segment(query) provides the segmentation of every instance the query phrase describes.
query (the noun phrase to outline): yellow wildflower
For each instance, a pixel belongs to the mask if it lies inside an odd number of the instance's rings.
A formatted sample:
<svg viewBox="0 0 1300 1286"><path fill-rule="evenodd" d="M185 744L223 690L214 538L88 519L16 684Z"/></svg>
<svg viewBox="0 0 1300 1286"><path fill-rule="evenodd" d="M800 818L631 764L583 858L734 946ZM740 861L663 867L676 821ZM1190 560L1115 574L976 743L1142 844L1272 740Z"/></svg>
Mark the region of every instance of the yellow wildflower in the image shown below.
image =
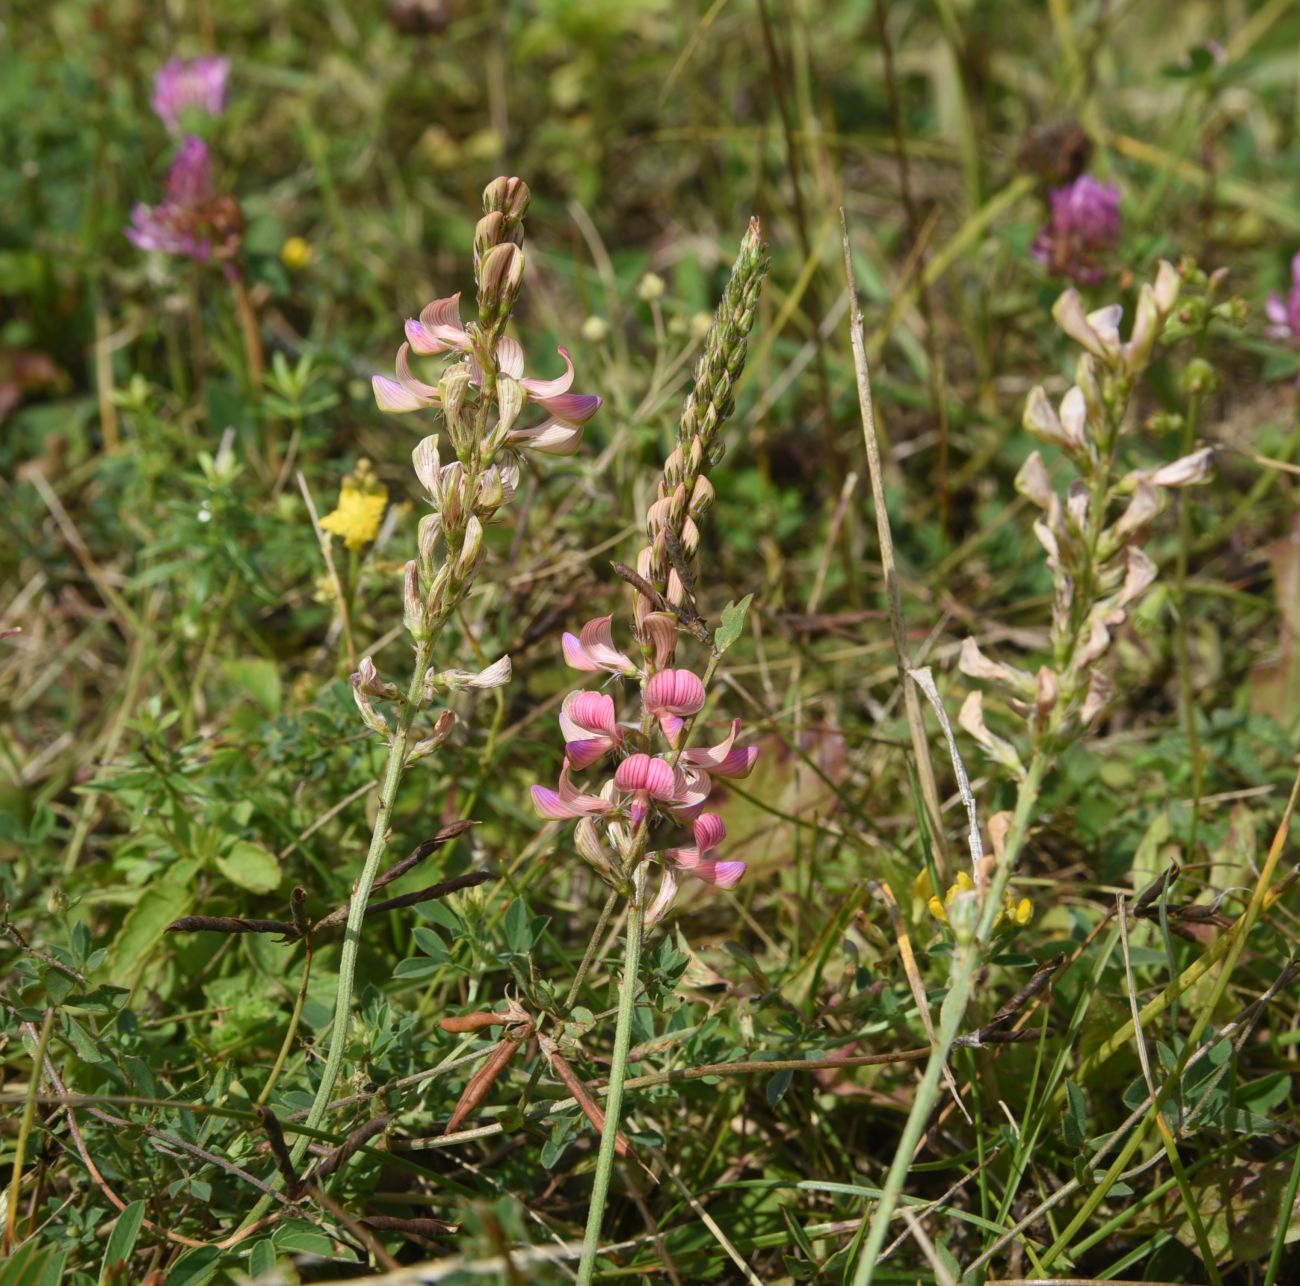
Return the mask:
<svg viewBox="0 0 1300 1286"><path fill-rule="evenodd" d="M320 520L322 529L341 537L349 550L359 550L377 538L388 502L388 491L375 477L368 461L363 459L358 462L355 475L346 475L343 480L336 509Z"/></svg>
<svg viewBox="0 0 1300 1286"><path fill-rule="evenodd" d="M281 260L286 267L292 270L300 270L307 267L311 261L313 252L310 243L304 238L300 236L291 236L284 242L280 254Z"/></svg>
<svg viewBox="0 0 1300 1286"><path fill-rule="evenodd" d="M928 898L927 905L932 916L945 924L949 922L948 909L959 895L974 892L974 882L968 873L963 870L957 873L954 884L950 886L942 900L933 894L928 872L924 870L916 880L916 894ZM1001 932L1026 925L1031 921L1033 912L1032 902L1026 896L1018 899L1008 889L1003 896L1003 905L994 926L994 932Z"/></svg>

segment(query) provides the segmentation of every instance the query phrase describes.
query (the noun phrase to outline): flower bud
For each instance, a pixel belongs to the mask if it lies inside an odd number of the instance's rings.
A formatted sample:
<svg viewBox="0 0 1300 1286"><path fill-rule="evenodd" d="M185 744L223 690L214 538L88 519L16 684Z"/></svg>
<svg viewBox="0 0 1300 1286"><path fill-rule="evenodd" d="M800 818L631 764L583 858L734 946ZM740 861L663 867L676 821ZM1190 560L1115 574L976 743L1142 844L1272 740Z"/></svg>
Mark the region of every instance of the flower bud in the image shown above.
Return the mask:
<svg viewBox="0 0 1300 1286"><path fill-rule="evenodd" d="M480 480L475 508L475 512L486 521L505 503L506 494L500 468L494 465L488 469Z"/></svg>
<svg viewBox="0 0 1300 1286"><path fill-rule="evenodd" d="M466 579L472 574L477 565L482 553L483 537L483 525L478 516L472 514L467 523L463 542L457 564L457 572L459 577Z"/></svg>
<svg viewBox="0 0 1300 1286"><path fill-rule="evenodd" d="M396 685L382 681L373 658L366 656L360 660L357 671L352 677L352 681L357 689L368 696L389 700L400 699L401 694Z"/></svg>
<svg viewBox="0 0 1300 1286"><path fill-rule="evenodd" d="M483 195L484 210L489 213L499 211L503 214L508 223L513 224L522 220L530 204L531 194L527 183L517 177L506 177L502 176L493 180L485 189Z"/></svg>
<svg viewBox="0 0 1300 1286"><path fill-rule="evenodd" d="M408 754L407 763L415 762L434 752L447 738L456 723L456 716L452 710L443 710L437 719L431 736L415 744Z"/></svg>
<svg viewBox="0 0 1300 1286"><path fill-rule="evenodd" d="M427 641L430 636L424 602L421 592L418 562L411 560L406 564L404 576L404 624L406 629L417 642Z"/></svg>
<svg viewBox="0 0 1300 1286"><path fill-rule="evenodd" d="M1130 376L1137 376L1147 365L1164 322L1151 287L1145 282L1139 290L1133 326L1129 343L1125 347L1125 358L1127 371Z"/></svg>
<svg viewBox="0 0 1300 1286"><path fill-rule="evenodd" d="M618 879L613 860L601 842L598 828L592 818L584 817L576 825L574 835L575 846L579 854L597 873L602 879L609 883L617 883Z"/></svg>
<svg viewBox="0 0 1300 1286"><path fill-rule="evenodd" d="M492 247L483 258L479 273L479 297L481 309L498 315L509 310L521 286L524 268L524 256L519 247L510 242Z"/></svg>
<svg viewBox="0 0 1300 1286"><path fill-rule="evenodd" d="M1033 451L1017 473L1015 480L1015 489L1042 510L1049 510L1056 497L1051 485L1050 479L1039 452Z"/></svg>
<svg viewBox="0 0 1300 1286"><path fill-rule="evenodd" d="M974 941L979 921L979 896L972 890L963 890L957 892L946 905L947 920L956 941L960 947L967 947Z"/></svg>
<svg viewBox="0 0 1300 1286"><path fill-rule="evenodd" d="M527 398L526 391L518 381L504 374L498 374L496 385L499 422L495 432L502 437L512 428L522 410Z"/></svg>
<svg viewBox="0 0 1300 1286"><path fill-rule="evenodd" d="M506 240L506 221L504 216L499 210L487 213L476 225L473 246L475 263L479 266L484 255L494 247Z"/></svg>
<svg viewBox="0 0 1300 1286"><path fill-rule="evenodd" d="M459 363L449 367L443 374L439 382L439 396L444 414L449 426L458 421L471 385L471 374L465 365Z"/></svg>
<svg viewBox="0 0 1300 1286"><path fill-rule="evenodd" d="M638 285L638 295L643 301L652 302L662 298L666 289L664 279L652 272L648 272L642 278Z"/></svg>
<svg viewBox="0 0 1300 1286"><path fill-rule="evenodd" d="M696 480L692 493L689 506L689 511L692 516L698 518L707 514L713 505L716 491L706 475L700 475Z"/></svg>
<svg viewBox="0 0 1300 1286"><path fill-rule="evenodd" d="M1208 481L1212 475L1215 452L1213 447L1204 447L1165 466L1154 473L1150 480L1156 487L1175 488L1202 484Z"/></svg>
<svg viewBox="0 0 1300 1286"><path fill-rule="evenodd" d="M418 526L418 548L422 570L432 575L437 546L442 530L442 520L438 513L424 515Z"/></svg>
<svg viewBox="0 0 1300 1286"><path fill-rule="evenodd" d="M1160 260L1153 292L1156 306L1163 317L1170 315L1177 304L1181 282L1177 269L1166 260Z"/></svg>
<svg viewBox="0 0 1300 1286"><path fill-rule="evenodd" d="M421 440L412 453L413 464L418 479L435 506L439 505L440 493L441 470L437 435L430 435Z"/></svg>
<svg viewBox="0 0 1300 1286"><path fill-rule="evenodd" d="M352 683L356 705L366 726L387 740L390 735L389 726L379 713L375 710L368 693L363 690L361 673L357 673L352 676Z"/></svg>
<svg viewBox="0 0 1300 1286"><path fill-rule="evenodd" d="M1088 529L1089 493L1087 485L1082 479L1076 478L1069 484L1066 507L1071 522L1078 531L1086 535Z"/></svg>
<svg viewBox="0 0 1300 1286"><path fill-rule="evenodd" d="M674 486L683 479L684 459L681 446L676 445L665 461L663 468L664 477L669 486Z"/></svg>

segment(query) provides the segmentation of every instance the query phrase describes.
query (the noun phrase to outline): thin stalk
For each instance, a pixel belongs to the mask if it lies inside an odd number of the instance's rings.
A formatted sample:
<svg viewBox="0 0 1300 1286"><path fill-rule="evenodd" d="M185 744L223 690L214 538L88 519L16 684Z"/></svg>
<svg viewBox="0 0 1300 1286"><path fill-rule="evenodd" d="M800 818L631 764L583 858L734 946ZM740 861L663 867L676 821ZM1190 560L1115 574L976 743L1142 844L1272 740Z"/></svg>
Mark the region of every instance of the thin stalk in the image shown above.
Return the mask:
<svg viewBox="0 0 1300 1286"><path fill-rule="evenodd" d="M990 941L1004 891L1028 831L1046 767L1046 758L1041 750L1034 753L1019 791L1012 823L988 890L975 939L955 955L949 991L941 1007L938 1033L882 1189L854 1275L853 1286L869 1286L906 1178L938 1094L950 1051L963 1022L975 978Z"/></svg>
<svg viewBox="0 0 1300 1286"><path fill-rule="evenodd" d="M40 1095L40 1085L43 1078L45 1059L54 1017L54 1009L47 1009L39 1035L32 1063L32 1070L24 1101L23 1112L15 1145L12 1176L8 1198L8 1205L4 1235L5 1252L11 1252L17 1243L17 1220L21 1194L23 1171L27 1148L34 1122L36 1105Z"/></svg>
<svg viewBox="0 0 1300 1286"><path fill-rule="evenodd" d="M266 1104L274 1087L280 1076L296 1036L305 1002L311 971L313 951L311 942L309 938L306 943L305 957L300 983L291 1017L278 1055L267 1081L257 1099L259 1105Z"/></svg>
<svg viewBox="0 0 1300 1286"><path fill-rule="evenodd" d="M1185 720L1189 754L1192 766L1192 806L1187 845L1188 859L1193 861L1196 847L1204 772L1204 761L1197 728L1187 621L1187 578L1192 539L1190 496L1184 490L1178 501L1178 542L1172 595L1175 613L1174 643L1179 673L1180 694ZM1184 422L1180 456L1190 455L1194 448L1203 395L1194 391L1189 397L1187 412ZM1198 337L1196 357L1203 361L1208 339L1208 321Z"/></svg>
<svg viewBox="0 0 1300 1286"><path fill-rule="evenodd" d="M634 1009L637 993L644 906L643 892L645 887L644 866L634 872L634 897L628 918L624 955L624 969L620 993L613 1052L605 1108L605 1116L578 1275L580 1286L589 1286L593 1279L604 1213L615 1159Z"/></svg>
<svg viewBox="0 0 1300 1286"><path fill-rule="evenodd" d="M340 958L335 1012L326 1061L313 1103L305 1123L308 1129L318 1129L330 1102L344 1056L350 1019L356 964L360 947L362 926L372 887L386 850L391 817L406 758L412 725L422 705L423 685L431 654L433 639L417 642L411 682L390 745L377 812L368 852L361 874L353 888ZM291 1154L295 1167L299 1167L310 1143L310 1135L301 1135L296 1142Z"/></svg>

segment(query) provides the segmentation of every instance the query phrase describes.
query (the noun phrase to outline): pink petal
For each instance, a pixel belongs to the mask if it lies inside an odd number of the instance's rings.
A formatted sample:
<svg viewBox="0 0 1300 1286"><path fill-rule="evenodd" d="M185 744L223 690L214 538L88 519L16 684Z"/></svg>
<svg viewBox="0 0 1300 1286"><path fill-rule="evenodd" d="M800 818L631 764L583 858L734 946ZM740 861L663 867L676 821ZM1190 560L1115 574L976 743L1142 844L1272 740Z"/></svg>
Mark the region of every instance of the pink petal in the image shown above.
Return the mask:
<svg viewBox="0 0 1300 1286"><path fill-rule="evenodd" d="M437 386L428 384L415 378L412 373L409 362L410 344L405 342L398 351L395 366L398 382L407 390L419 398L426 399L425 404L436 403L441 399Z"/></svg>
<svg viewBox="0 0 1300 1286"><path fill-rule="evenodd" d="M584 671L596 671L602 668L589 658L582 646L578 637L566 631L562 636L562 649L567 664L572 668Z"/></svg>
<svg viewBox="0 0 1300 1286"><path fill-rule="evenodd" d="M395 380L381 376L374 376L371 382L379 409L391 413L400 414L422 409L428 404Z"/></svg>
<svg viewBox="0 0 1300 1286"><path fill-rule="evenodd" d="M715 776L731 779L742 779L747 777L752 770L758 754L758 747L736 747L719 763L708 770Z"/></svg>
<svg viewBox="0 0 1300 1286"><path fill-rule="evenodd" d="M587 691L577 691L569 694L564 700L560 716L561 727L566 736L600 733L609 738L617 737L617 729L615 705L612 697L603 693Z"/></svg>
<svg viewBox="0 0 1300 1286"><path fill-rule="evenodd" d="M534 807L541 816L554 820L564 820L582 815L563 803L556 791L537 785L532 785L531 792Z"/></svg>
<svg viewBox="0 0 1300 1286"><path fill-rule="evenodd" d="M560 347L558 351L566 365L566 372L562 376L547 380L532 378L524 378L520 381L531 397L537 400L553 399L567 392L574 378L574 367L567 349Z"/></svg>
<svg viewBox="0 0 1300 1286"><path fill-rule="evenodd" d="M555 396L539 397L538 400L550 416L567 423L577 425L585 424L596 412L604 402L600 396L567 393Z"/></svg>
<svg viewBox="0 0 1300 1286"><path fill-rule="evenodd" d="M693 831L696 847L702 854L718 846L726 836L726 828L720 817L712 813L703 813L695 821Z"/></svg>
<svg viewBox="0 0 1300 1286"><path fill-rule="evenodd" d="M583 434L582 426L552 417L541 425L531 428L512 430L507 436L507 444L518 449L534 450L546 454L566 456L575 454L580 446Z"/></svg>
<svg viewBox="0 0 1300 1286"><path fill-rule="evenodd" d="M688 669L661 670L651 678L647 687L646 699L647 707L652 715L671 714L686 716L694 715L703 707L706 697L704 686L700 679Z"/></svg>
<svg viewBox="0 0 1300 1286"><path fill-rule="evenodd" d="M565 741L565 753L575 769L582 770L594 764L614 748L614 740L605 736L595 738L579 738Z"/></svg>
<svg viewBox="0 0 1300 1286"><path fill-rule="evenodd" d="M420 322L431 337L449 347L464 351L469 350L470 342L460 319L459 305L460 291L452 296L432 301L420 313Z"/></svg>
<svg viewBox="0 0 1300 1286"><path fill-rule="evenodd" d="M659 723L665 737L671 746L676 749L685 720L679 716L667 714L659 715Z"/></svg>
<svg viewBox="0 0 1300 1286"><path fill-rule="evenodd" d="M724 740L713 747L687 750L682 757L682 762L711 772L715 770L716 766L724 761L730 753L741 726L740 719L735 719L732 724L730 732Z"/></svg>
<svg viewBox="0 0 1300 1286"><path fill-rule="evenodd" d="M687 765L679 769L679 787L671 808L673 815L683 822L690 821L700 813L712 790L712 781L709 775L691 766Z"/></svg>
<svg viewBox="0 0 1300 1286"><path fill-rule="evenodd" d="M655 898L645 912L644 921L645 927L649 928L659 921L670 908L675 898L678 888L676 876L671 866L665 866L660 886Z"/></svg>
<svg viewBox="0 0 1300 1286"><path fill-rule="evenodd" d="M632 674L636 672L636 667L629 658L614 646L612 636L612 614L587 622L581 629L579 639L582 650L596 667L614 672Z"/></svg>
<svg viewBox="0 0 1300 1286"><path fill-rule="evenodd" d="M1286 304L1277 293L1271 293L1267 299L1265 311L1269 320L1278 326L1286 326L1288 319Z"/></svg>
<svg viewBox="0 0 1300 1286"><path fill-rule="evenodd" d="M498 341L495 353L498 371L518 381L524 372L525 362L522 346L514 338L504 337Z"/></svg>
<svg viewBox="0 0 1300 1286"><path fill-rule="evenodd" d="M724 889L734 888L744 876L747 866L745 862L736 860L705 860L690 868L690 873L705 882Z"/></svg>
<svg viewBox="0 0 1300 1286"><path fill-rule="evenodd" d="M645 792L655 798L663 800L675 798L679 787L678 776L665 760L642 753L636 753L621 762L615 774L615 785L619 790Z"/></svg>
<svg viewBox="0 0 1300 1286"><path fill-rule="evenodd" d="M448 346L437 339L428 331L420 321L409 318L404 324L405 333L412 349L417 353L424 355L433 355L446 351Z"/></svg>

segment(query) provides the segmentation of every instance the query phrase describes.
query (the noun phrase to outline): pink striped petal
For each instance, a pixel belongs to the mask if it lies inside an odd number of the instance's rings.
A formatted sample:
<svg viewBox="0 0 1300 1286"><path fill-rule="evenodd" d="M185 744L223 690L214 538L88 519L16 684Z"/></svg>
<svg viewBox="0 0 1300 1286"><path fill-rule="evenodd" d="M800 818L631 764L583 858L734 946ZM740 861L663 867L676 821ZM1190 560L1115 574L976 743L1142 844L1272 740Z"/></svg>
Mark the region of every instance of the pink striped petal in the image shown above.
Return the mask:
<svg viewBox="0 0 1300 1286"><path fill-rule="evenodd" d="M647 707L651 714L657 717L664 714L687 716L695 714L703 707L706 697L704 686L700 679L691 671L682 669L661 670L652 677L647 686L646 699Z"/></svg>
<svg viewBox="0 0 1300 1286"><path fill-rule="evenodd" d="M612 810L613 805L601 796L579 792L569 781L570 763L566 760L561 772L557 791L536 785L531 788L534 806L543 816L556 820L603 814Z"/></svg>
<svg viewBox="0 0 1300 1286"><path fill-rule="evenodd" d="M612 614L588 621L580 630L579 643L582 651L594 667L615 673L636 674L636 667L628 657L614 646L612 636Z"/></svg>
<svg viewBox="0 0 1300 1286"><path fill-rule="evenodd" d="M437 339L426 329L422 322L414 319L408 319L404 325L405 332L412 349L417 353L423 355L433 355L446 351L448 346Z"/></svg>
<svg viewBox="0 0 1300 1286"><path fill-rule="evenodd" d="M598 733L609 739L613 739L618 735L615 706L612 697L603 693L586 691L577 691L569 694L564 700L559 718L561 729L566 738L576 738Z"/></svg>
<svg viewBox="0 0 1300 1286"><path fill-rule="evenodd" d="M396 414L406 413L422 409L428 404L395 380L384 376L373 376L372 385L377 405L383 411Z"/></svg>
<svg viewBox="0 0 1300 1286"><path fill-rule="evenodd" d="M499 372L519 381L525 367L525 359L522 347L517 340L510 337L504 337L497 342L495 355Z"/></svg>
<svg viewBox="0 0 1300 1286"><path fill-rule="evenodd" d="M758 752L756 747L734 748L734 742L740 730L740 720L734 720L728 736L721 742L712 747L685 751L682 757L683 763L703 770L711 775L732 778L744 778L752 768Z"/></svg>
<svg viewBox="0 0 1300 1286"><path fill-rule="evenodd" d="M567 664L572 668L584 671L597 671L602 668L589 658L577 636L566 631L562 636L562 649Z"/></svg>
<svg viewBox="0 0 1300 1286"><path fill-rule="evenodd" d="M415 378L412 373L409 362L410 344L404 343L398 351L395 366L398 381L407 390L416 396L427 400L425 404L440 402L440 395L437 386L428 384Z"/></svg>
<svg viewBox="0 0 1300 1286"><path fill-rule="evenodd" d="M520 382L532 398L539 400L553 399L567 392L573 381L575 373L573 364L567 349L560 347L558 351L567 368L565 374L550 380L531 378L523 378Z"/></svg>
<svg viewBox="0 0 1300 1286"><path fill-rule="evenodd" d="M520 449L532 450L551 455L566 456L575 454L580 446L583 434L583 426L553 417L537 427L513 430L507 434L507 445Z"/></svg>
<svg viewBox="0 0 1300 1286"><path fill-rule="evenodd" d="M665 760L641 752L630 756L620 763L615 774L615 785L619 790L643 792L659 800L674 799L680 785L679 776Z"/></svg>
<svg viewBox="0 0 1300 1286"><path fill-rule="evenodd" d="M433 301L422 310L419 320L426 332L434 339L449 347L466 352L470 347L469 338L460 319L459 301L460 291L451 296Z"/></svg>
<svg viewBox="0 0 1300 1286"><path fill-rule="evenodd" d="M705 882L724 889L732 889L738 884L745 874L747 867L746 862L735 860L704 860L689 870L691 874Z"/></svg>
<svg viewBox="0 0 1300 1286"><path fill-rule="evenodd" d="M703 813L695 820L693 833L697 849L703 854L718 846L726 836L726 828L721 818L715 813Z"/></svg>
<svg viewBox="0 0 1300 1286"><path fill-rule="evenodd" d="M565 741L565 754L575 769L581 770L591 766L616 747L613 739L606 737L595 738L579 738Z"/></svg>
<svg viewBox="0 0 1300 1286"><path fill-rule="evenodd" d="M597 395L587 395L567 393L555 396L541 397L537 399L550 416L567 423L577 425L585 424L593 416L603 403L603 399Z"/></svg>
<svg viewBox="0 0 1300 1286"><path fill-rule="evenodd" d="M653 901L645 911L644 924L646 928L652 927L667 913L675 899L678 889L678 882L672 866L665 866L659 889Z"/></svg>
<svg viewBox="0 0 1300 1286"><path fill-rule="evenodd" d="M676 715L664 714L659 716L659 721L661 729L670 746L676 748L686 720Z"/></svg>

